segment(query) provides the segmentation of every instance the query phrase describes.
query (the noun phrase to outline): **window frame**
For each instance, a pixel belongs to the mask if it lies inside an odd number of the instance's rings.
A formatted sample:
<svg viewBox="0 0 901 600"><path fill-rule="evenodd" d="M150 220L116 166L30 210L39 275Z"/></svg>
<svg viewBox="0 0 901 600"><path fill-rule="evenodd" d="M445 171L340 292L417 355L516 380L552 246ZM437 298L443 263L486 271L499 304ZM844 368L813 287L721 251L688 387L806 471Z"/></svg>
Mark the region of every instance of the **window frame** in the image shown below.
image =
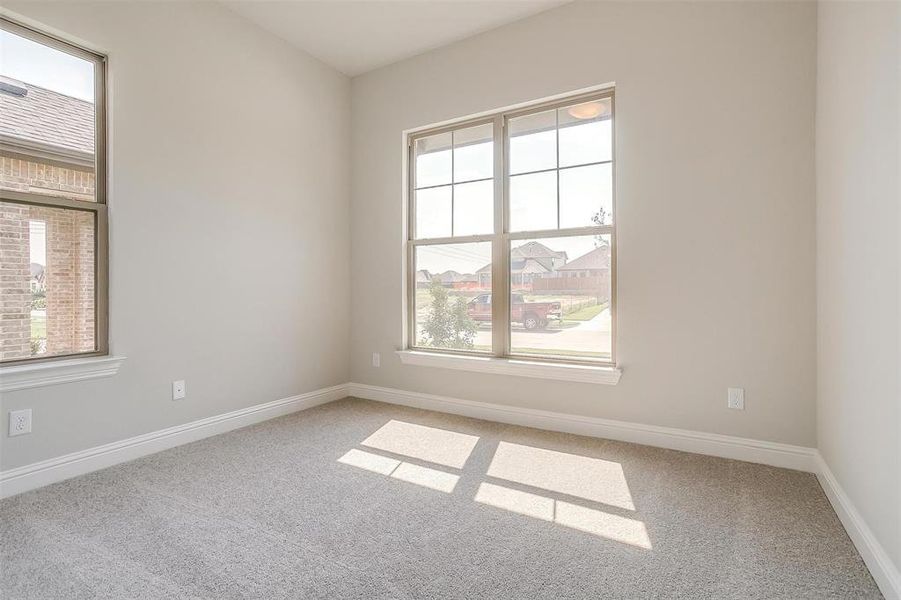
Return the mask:
<svg viewBox="0 0 901 600"><path fill-rule="evenodd" d="M95 193L93 202L18 191L0 189L0 201L16 204L82 211L92 213L94 220L94 350L89 352L75 352L0 361L0 367L30 365L41 363L95 357L109 356L109 323L108 314L109 292L108 269L108 216L107 193L108 189L107 122L107 57L90 49L15 21L0 15L0 29L90 62L94 65L94 113L95 137L94 151Z"/></svg>
<svg viewBox="0 0 901 600"><path fill-rule="evenodd" d="M615 86L606 86L592 91L562 96L509 109L503 109L479 116L406 132L405 225L405 305L404 348L406 352L460 355L464 356L605 368L616 367L617 320L616 315L616 234L617 212L616 189L616 133ZM611 201L612 223L608 225L510 232L509 190L510 172L509 158L510 154L509 121L512 119L583 103L609 99L611 109L611 160L587 164L611 164ZM609 360L591 360L575 357L553 356L512 352L510 257L511 241L563 237L575 237L581 235L610 235L610 289L611 343ZM420 239L415 238L416 212L416 168L415 143L418 139L488 123L493 123L494 231L490 234ZM492 347L490 352L421 346L416 341L416 248L423 246L490 241L492 250L491 259ZM558 174L558 226L559 222L559 171L588 165L575 165L561 168L559 164L559 129L558 125L557 164L553 170Z"/></svg>

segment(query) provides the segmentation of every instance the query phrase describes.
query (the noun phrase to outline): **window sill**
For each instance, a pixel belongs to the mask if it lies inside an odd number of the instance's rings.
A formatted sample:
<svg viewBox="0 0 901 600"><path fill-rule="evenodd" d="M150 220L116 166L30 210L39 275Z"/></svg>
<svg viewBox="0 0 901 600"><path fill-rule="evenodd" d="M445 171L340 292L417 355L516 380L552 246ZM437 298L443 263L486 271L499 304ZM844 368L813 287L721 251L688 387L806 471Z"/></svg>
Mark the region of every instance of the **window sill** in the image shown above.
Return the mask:
<svg viewBox="0 0 901 600"><path fill-rule="evenodd" d="M115 375L127 357L121 356L108 356L104 357L93 357L44 362L31 364L9 366L0 368L0 392L5 392L108 377Z"/></svg>
<svg viewBox="0 0 901 600"><path fill-rule="evenodd" d="M508 359L427 352L411 350L396 351L403 364L424 366L537 378L600 384L617 385L623 371L616 367L567 364L535 361L520 359Z"/></svg>

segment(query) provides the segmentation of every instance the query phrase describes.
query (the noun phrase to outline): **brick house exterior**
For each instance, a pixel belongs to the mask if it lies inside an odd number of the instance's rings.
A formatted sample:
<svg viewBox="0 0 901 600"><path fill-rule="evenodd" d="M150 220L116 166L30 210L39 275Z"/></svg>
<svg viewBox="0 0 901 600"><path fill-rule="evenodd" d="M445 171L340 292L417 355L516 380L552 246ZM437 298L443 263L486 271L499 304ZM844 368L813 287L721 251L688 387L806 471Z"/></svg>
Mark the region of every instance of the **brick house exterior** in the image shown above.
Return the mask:
<svg viewBox="0 0 901 600"><path fill-rule="evenodd" d="M95 271L95 227L92 213L2 201L0 206L0 279L3 288L0 297L0 360L29 358L37 353L51 355L92 351L95 347L94 275ZM94 104L55 92L4 78L0 84L0 190L88 201L95 201L94 146ZM31 221L42 221L45 226L45 252L44 279L46 294L45 339L32 339L31 240Z"/></svg>
<svg viewBox="0 0 901 600"><path fill-rule="evenodd" d="M600 304L609 300L611 282L610 257L610 249L609 245L604 244L557 268L554 276L541 279L532 280L533 291L550 292L585 293L595 296Z"/></svg>

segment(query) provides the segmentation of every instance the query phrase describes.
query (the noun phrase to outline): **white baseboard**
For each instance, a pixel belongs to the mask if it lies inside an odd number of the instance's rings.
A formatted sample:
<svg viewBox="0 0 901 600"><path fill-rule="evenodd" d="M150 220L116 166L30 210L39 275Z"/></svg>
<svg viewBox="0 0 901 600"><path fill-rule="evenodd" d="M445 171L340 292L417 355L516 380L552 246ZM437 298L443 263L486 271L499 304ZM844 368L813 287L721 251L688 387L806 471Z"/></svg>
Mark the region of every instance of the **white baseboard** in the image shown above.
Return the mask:
<svg viewBox="0 0 901 600"><path fill-rule="evenodd" d="M348 395L346 384L341 384L195 421L47 460L0 472L0 498L8 497L53 483L101 469L177 446L343 398Z"/></svg>
<svg viewBox="0 0 901 600"><path fill-rule="evenodd" d="M347 390L350 396L500 422L648 445L805 471L815 473L830 502L851 539L887 600L901 600L901 574L849 499L816 449L736 437L560 413L480 402L354 383L350 383Z"/></svg>
<svg viewBox="0 0 901 600"><path fill-rule="evenodd" d="M901 575L839 484L817 449L730 436L480 402L356 383L335 386L223 414L9 470L0 472L0 498L7 497L194 441L350 396L500 422L635 443L816 473L819 481L837 514L887 600L901 600Z"/></svg>
<svg viewBox="0 0 901 600"><path fill-rule="evenodd" d="M901 573L878 541L841 486L818 451L816 457L818 464L817 477L826 495L877 584L887 600L901 600Z"/></svg>
<svg viewBox="0 0 901 600"><path fill-rule="evenodd" d="M811 448L723 435L539 410L487 403L362 384L350 383L347 392L351 396L488 420L543 429L629 442L810 472L817 472L816 450Z"/></svg>

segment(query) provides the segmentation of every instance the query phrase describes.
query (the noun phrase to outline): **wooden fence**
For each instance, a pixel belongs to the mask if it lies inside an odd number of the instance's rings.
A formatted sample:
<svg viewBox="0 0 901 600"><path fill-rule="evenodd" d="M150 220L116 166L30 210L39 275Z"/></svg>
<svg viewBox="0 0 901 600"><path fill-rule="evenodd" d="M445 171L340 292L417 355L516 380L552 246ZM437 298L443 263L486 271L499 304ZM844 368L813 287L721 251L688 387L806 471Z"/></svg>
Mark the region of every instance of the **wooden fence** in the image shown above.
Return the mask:
<svg viewBox="0 0 901 600"><path fill-rule="evenodd" d="M609 294L610 285L609 276L605 275L600 276L584 277L566 277L536 278L531 281L533 292L576 292L594 295L600 294L605 296Z"/></svg>

